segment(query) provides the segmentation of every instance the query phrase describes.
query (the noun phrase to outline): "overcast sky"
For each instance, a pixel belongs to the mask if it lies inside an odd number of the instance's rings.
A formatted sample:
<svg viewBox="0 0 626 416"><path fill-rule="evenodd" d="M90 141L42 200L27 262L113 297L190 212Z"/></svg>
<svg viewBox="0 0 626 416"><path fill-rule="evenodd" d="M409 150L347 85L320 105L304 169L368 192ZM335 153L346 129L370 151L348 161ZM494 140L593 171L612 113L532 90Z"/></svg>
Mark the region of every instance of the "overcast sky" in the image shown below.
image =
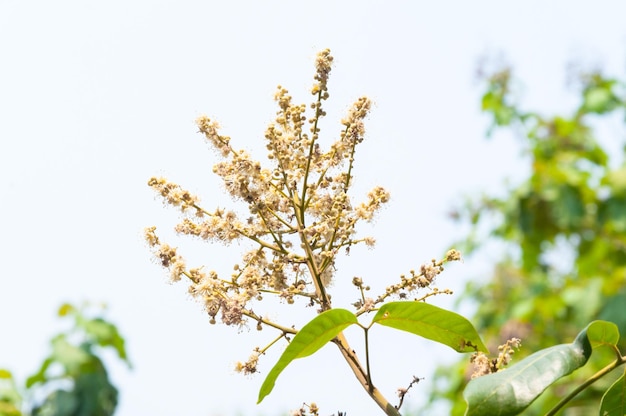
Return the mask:
<svg viewBox="0 0 626 416"><path fill-rule="evenodd" d="M436 2L328 1L34 1L0 0L0 250L3 266L0 281L0 367L10 368L20 380L33 373L47 352L49 338L63 327L54 316L61 302L106 301L110 316L126 337L133 370L112 363L112 378L122 393L118 415L272 415L299 407L304 402L316 401L325 415L341 410L353 416L378 412L332 344L311 357L295 362L281 375L272 394L260 406L255 405L258 388L280 352L276 347L261 361L261 374L246 378L233 372L233 363L246 359L254 346L266 344L275 334L210 326L199 305L187 298L185 284L169 285L164 272L153 262L140 234L145 226L154 225L195 264L228 273L244 246L214 247L174 236L176 211L165 208L145 184L151 175L163 175L199 194L207 208L231 204L210 171L217 158L198 134L193 119L204 113L220 121L235 148L245 148L264 158L263 132L276 111L271 96L278 83L289 89L297 102L309 102L315 53L329 47L336 59L329 86L331 96L321 136L328 143L337 137L343 113L358 96L367 95L376 102L367 124L368 134L357 155L355 197L357 201L374 185L384 185L392 194L391 203L362 234L373 234L379 242L374 251L356 247L338 266L335 294L346 303L355 296L348 285L353 276L360 276L379 290L407 271L441 254L462 232L445 214L465 194L502 190L505 178L521 177L526 166L515 139L504 134L485 141L486 118L479 113L480 84L476 82L476 64L484 54L501 56L518 73L524 106L549 112L570 110L575 95L566 89L567 67L572 61L606 68L608 73L623 74L626 55L625 4L619 1ZM374 376L384 394L390 397L414 375L428 379L434 364L455 358L456 353L413 336L381 330L373 331ZM462 282L488 272L491 259L488 255L449 267L439 279L439 287L462 288ZM407 396L408 406L416 409L426 388L420 384ZM361 334L348 332L353 348L362 349ZM440 298L432 303L449 306L451 300Z"/></svg>

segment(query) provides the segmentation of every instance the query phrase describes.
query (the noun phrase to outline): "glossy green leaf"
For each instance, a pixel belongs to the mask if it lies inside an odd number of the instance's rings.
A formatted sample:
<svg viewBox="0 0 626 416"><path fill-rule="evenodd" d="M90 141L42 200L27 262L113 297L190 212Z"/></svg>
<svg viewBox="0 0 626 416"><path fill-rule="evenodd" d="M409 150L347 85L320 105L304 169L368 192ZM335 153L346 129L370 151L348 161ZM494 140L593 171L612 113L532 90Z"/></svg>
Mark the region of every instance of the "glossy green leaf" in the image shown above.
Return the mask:
<svg viewBox="0 0 626 416"><path fill-rule="evenodd" d="M453 312L422 302L403 301L388 303L382 306L373 319L374 323L409 332L448 346L459 352L488 351L472 324L465 318Z"/></svg>
<svg viewBox="0 0 626 416"><path fill-rule="evenodd" d="M626 415L626 374L623 374L619 379L615 381L611 387L603 394L599 416L622 416Z"/></svg>
<svg viewBox="0 0 626 416"><path fill-rule="evenodd" d="M468 405L465 416L475 415L506 416L517 415L525 409L548 387L556 381L584 365L591 354L592 348L587 332L596 323L592 323L579 334L574 342L570 344L562 344L541 350L529 356L508 368L499 372L474 379L470 381L464 391L463 395ZM595 330L605 328L605 325L595 325Z"/></svg>
<svg viewBox="0 0 626 416"><path fill-rule="evenodd" d="M358 322L354 313L344 309L333 309L328 311L321 313L308 323L296 334L283 353L278 361L268 374L261 387L258 398L258 404L273 390L277 378L280 374L293 360L311 355L317 351L347 327Z"/></svg>

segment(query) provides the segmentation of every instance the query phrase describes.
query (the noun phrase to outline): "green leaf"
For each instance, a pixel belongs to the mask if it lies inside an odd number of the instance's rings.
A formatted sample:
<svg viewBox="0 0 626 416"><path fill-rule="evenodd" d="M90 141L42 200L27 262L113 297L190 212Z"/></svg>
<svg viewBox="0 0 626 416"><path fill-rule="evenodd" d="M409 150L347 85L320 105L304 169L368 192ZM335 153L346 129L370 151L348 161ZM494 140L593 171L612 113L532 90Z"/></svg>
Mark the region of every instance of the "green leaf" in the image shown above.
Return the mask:
<svg viewBox="0 0 626 416"><path fill-rule="evenodd" d="M599 415L602 416L621 416L626 415L626 373L613 383L613 385L603 394Z"/></svg>
<svg viewBox="0 0 626 416"><path fill-rule="evenodd" d="M453 312L422 302L401 301L387 303L381 307L373 319L374 323L409 332L446 345L458 352L488 351L472 324L464 317Z"/></svg>
<svg viewBox="0 0 626 416"><path fill-rule="evenodd" d="M606 85L598 86L587 89L584 94L584 110L591 112L601 114L605 113L614 109L618 102L618 101L611 90L611 84L607 83Z"/></svg>
<svg viewBox="0 0 626 416"><path fill-rule="evenodd" d="M76 309L73 305L66 303L59 308L58 312L58 316L62 317L72 313L76 313Z"/></svg>
<svg viewBox="0 0 626 416"><path fill-rule="evenodd" d="M474 379L470 381L464 391L463 395L468 405L465 416L478 415L503 416L516 415L525 409L548 387L559 379L569 374L586 363L592 351L591 343L588 337L588 330L592 328L593 337L597 337L606 326L598 325L594 322L584 329L571 344L562 344L541 350L529 356L508 368L499 372Z"/></svg>
<svg viewBox="0 0 626 416"><path fill-rule="evenodd" d="M59 335L52 340L53 353L51 357L57 362L63 365L67 373L73 373L79 371L80 366L91 361L92 354L84 349L74 345L69 342L64 335Z"/></svg>
<svg viewBox="0 0 626 416"><path fill-rule="evenodd" d="M101 318L97 318L93 319L83 320L82 325L86 333L92 336L98 345L106 347L107 345L113 347L117 352L119 357L124 360L130 365L129 361L128 361L124 345L125 341L114 324L108 322Z"/></svg>
<svg viewBox="0 0 626 416"><path fill-rule="evenodd" d="M0 415L5 416L22 416L22 414L20 410L13 404L0 399Z"/></svg>
<svg viewBox="0 0 626 416"><path fill-rule="evenodd" d="M83 372L75 381L75 391L79 400L80 406L76 413L74 413L70 416L109 416L114 414L118 401L118 390L111 384L103 366L102 371L88 372Z"/></svg>
<svg viewBox="0 0 626 416"><path fill-rule="evenodd" d="M35 384L39 382L44 383L48 381L46 374L48 368L54 361L53 357L49 357L45 359L37 373L27 378L26 383L26 388L31 388Z"/></svg>
<svg viewBox="0 0 626 416"><path fill-rule="evenodd" d="M283 353L278 361L268 374L261 387L257 403L259 403L271 392L280 373L294 360L298 358L302 358L313 354L347 327L358 322L354 313L344 309L333 309L321 313L303 327L294 337Z"/></svg>
<svg viewBox="0 0 626 416"><path fill-rule="evenodd" d="M616 346L619 340L620 336L617 325L612 322L604 321L594 321L587 326L587 335L593 349L605 345L613 347Z"/></svg>
<svg viewBox="0 0 626 416"><path fill-rule="evenodd" d="M63 390L56 390L47 396L44 402L39 406L33 409L33 416L72 416L76 414L76 412L80 405L79 399L75 392L70 392Z"/></svg>

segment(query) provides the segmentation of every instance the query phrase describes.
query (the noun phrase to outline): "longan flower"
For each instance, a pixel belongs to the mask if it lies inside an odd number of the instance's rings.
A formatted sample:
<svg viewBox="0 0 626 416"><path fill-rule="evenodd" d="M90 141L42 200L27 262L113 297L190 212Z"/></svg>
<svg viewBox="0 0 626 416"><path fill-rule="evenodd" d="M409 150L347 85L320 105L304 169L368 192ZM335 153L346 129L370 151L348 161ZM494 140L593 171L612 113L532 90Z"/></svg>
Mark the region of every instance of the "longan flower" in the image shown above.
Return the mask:
<svg viewBox="0 0 626 416"><path fill-rule="evenodd" d="M164 178L151 177L147 184L154 189L170 204L176 206L180 206L183 211L189 208L196 208L199 201L199 198L192 194L188 191L183 189L177 184L169 182Z"/></svg>
<svg viewBox="0 0 626 416"><path fill-rule="evenodd" d="M221 317L224 324L229 325L241 325L243 321L244 304L243 300L232 298L224 301L221 305Z"/></svg>
<svg viewBox="0 0 626 416"><path fill-rule="evenodd" d="M387 203L390 198L390 193L383 188L379 186L373 189L369 192L367 196L368 200L366 203L361 203L356 209L356 214L358 218L363 219L367 221L371 221L377 211L381 208L382 204Z"/></svg>
<svg viewBox="0 0 626 416"><path fill-rule="evenodd" d="M218 131L220 127L218 123L203 115L196 119L196 123L201 133L203 133L208 142L225 157L228 156L232 149L229 144L231 137L219 135Z"/></svg>
<svg viewBox="0 0 626 416"><path fill-rule="evenodd" d="M513 351L521 346L521 340L518 338L512 338L507 340L505 344L498 346L499 353L497 358L493 359L489 359L484 353L480 352L474 353L470 359L470 362L474 364L474 370L471 376L471 379L503 370L510 362L515 351Z"/></svg>
<svg viewBox="0 0 626 416"><path fill-rule="evenodd" d="M493 373L494 372L492 363L486 355L482 352L474 353L470 359L471 363L474 365L474 370L471 376L472 379Z"/></svg>
<svg viewBox="0 0 626 416"><path fill-rule="evenodd" d="M461 258L461 254L458 250L454 249L450 249L446 254L446 258L445 256L446 261L461 261L462 257Z"/></svg>
<svg viewBox="0 0 626 416"><path fill-rule="evenodd" d="M376 240L372 237L365 237L363 240L366 246L370 248L373 248L376 242Z"/></svg>
<svg viewBox="0 0 626 416"><path fill-rule="evenodd" d="M208 241L213 240L220 241L227 244L243 236L242 229L243 225L239 222L235 213L230 211L223 215L212 215L205 221L198 223L191 220L185 217L175 228L176 232L183 234L196 236Z"/></svg>
<svg viewBox="0 0 626 416"><path fill-rule="evenodd" d="M162 266L166 268L170 271L170 278L173 283L180 280L182 275L186 269L186 265L184 259L177 253L177 249L169 246L168 244L161 244L156 247L156 256L160 261Z"/></svg>
<svg viewBox="0 0 626 416"><path fill-rule="evenodd" d="M434 260L429 263L424 264L420 266L420 273L430 284L434 279L442 270L441 266Z"/></svg>
<svg viewBox="0 0 626 416"><path fill-rule="evenodd" d="M150 247L153 247L159 245L159 239L156 235L155 230L156 232L156 227L154 226L150 226L152 227L146 227L144 230L144 236L146 241Z"/></svg>
<svg viewBox="0 0 626 416"><path fill-rule="evenodd" d="M332 64L333 58L330 54L330 49L325 49L317 54L315 65L316 69L316 74L314 79L320 83L314 85L312 92L313 94L317 94L321 91L323 94L327 91L327 84L330 72L332 68ZM328 94L322 95L322 99L328 98Z"/></svg>
<svg viewBox="0 0 626 416"><path fill-rule="evenodd" d="M256 350L249 358L247 362L243 363L237 362L235 366L235 371L240 372L246 375L257 373L257 369L259 354Z"/></svg>
<svg viewBox="0 0 626 416"><path fill-rule="evenodd" d="M269 180L272 174L267 170L263 170L260 163L251 159L249 154L244 151L235 152L231 160L220 162L213 167L213 172L223 179L226 189L233 197L243 199L249 202L257 201L268 192L269 184Z"/></svg>

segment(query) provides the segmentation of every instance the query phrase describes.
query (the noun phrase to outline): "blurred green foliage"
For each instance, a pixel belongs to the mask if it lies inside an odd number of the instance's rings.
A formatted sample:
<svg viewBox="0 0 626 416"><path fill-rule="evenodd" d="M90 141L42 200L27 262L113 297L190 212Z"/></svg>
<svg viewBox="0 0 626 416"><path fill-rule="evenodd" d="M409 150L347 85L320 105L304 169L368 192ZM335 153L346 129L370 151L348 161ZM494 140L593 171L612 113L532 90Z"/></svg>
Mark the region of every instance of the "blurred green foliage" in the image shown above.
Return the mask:
<svg viewBox="0 0 626 416"><path fill-rule="evenodd" d="M470 198L452 215L457 221L473 225L467 237L456 245L466 256L496 243L500 247L492 274L488 279L477 279L468 283L463 300L477 306L472 321L483 338L489 341L491 351L511 337L521 338L524 343L515 360L544 348L569 341L594 318L615 322L621 334L626 333L626 170L623 147L619 154L609 154L607 149L618 142L623 145L624 137L601 137L598 132L616 132L602 127L615 121L623 128L626 91L626 83L595 73L580 75L580 103L571 114L547 117L520 109L511 93L511 71L506 68L487 77L487 90L482 98L482 109L491 119L490 134L498 128L510 129L521 139L524 159L528 161L528 177L507 190L503 197L487 195ZM438 369L431 395L431 404L438 400L448 400L454 415L463 415L466 405L460 398L472 372L467 361ZM525 411L524 415L542 415L571 390L609 361L606 355L594 355L589 364L547 391ZM582 392L562 414L567 415L597 414L602 395L614 380L608 377ZM623 336L618 345L623 351L626 343Z"/></svg>
<svg viewBox="0 0 626 416"><path fill-rule="evenodd" d="M65 303L59 310L59 316L73 320L73 327L69 330L53 337L51 341L51 353L43 362L38 371L27 379L24 390L20 391L9 371L0 369L0 416L108 416L113 414L118 402L118 391L109 379L105 366L99 355L103 348L111 349L130 367L123 340L116 326L99 316L92 317L87 312L88 307L78 308Z"/></svg>

